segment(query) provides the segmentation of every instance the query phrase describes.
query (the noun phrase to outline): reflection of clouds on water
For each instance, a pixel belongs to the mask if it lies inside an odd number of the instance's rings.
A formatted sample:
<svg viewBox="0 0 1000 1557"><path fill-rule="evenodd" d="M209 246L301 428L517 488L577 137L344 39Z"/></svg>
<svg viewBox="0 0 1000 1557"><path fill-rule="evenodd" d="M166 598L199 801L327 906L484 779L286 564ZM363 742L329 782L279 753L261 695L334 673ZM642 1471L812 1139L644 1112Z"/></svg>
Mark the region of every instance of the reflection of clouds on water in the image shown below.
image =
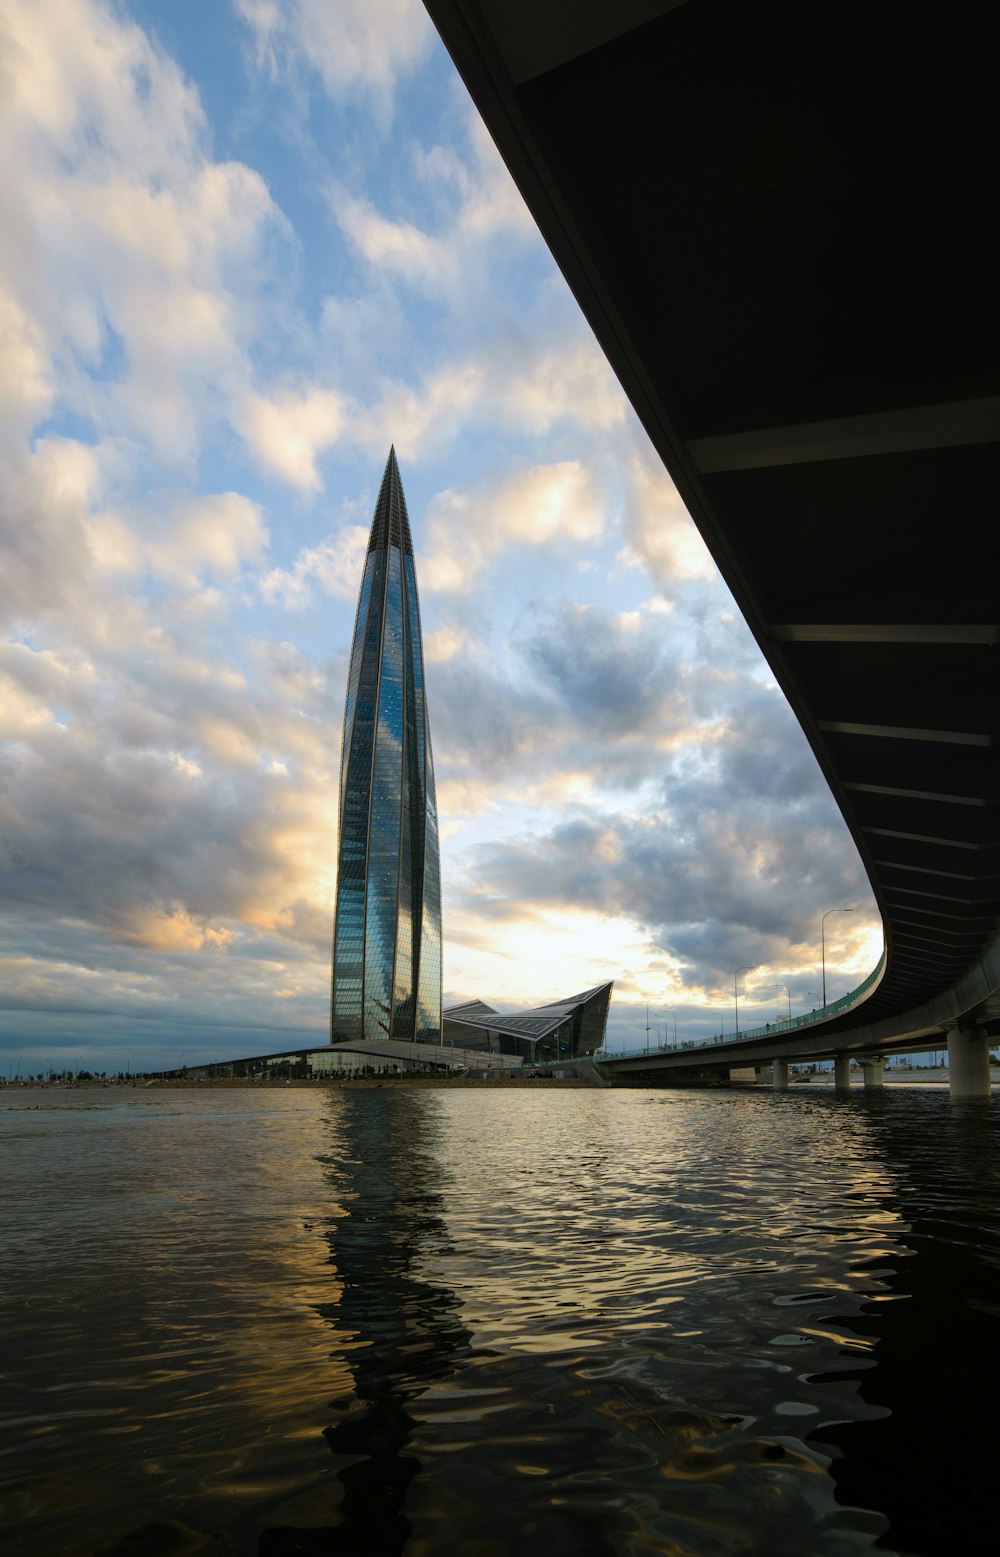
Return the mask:
<svg viewBox="0 0 1000 1557"><path fill-rule="evenodd" d="M865 1300L849 1277L858 1258L891 1254L898 1217L889 1210L893 1180L869 1148L869 1121L837 1123L825 1108L784 1109L772 1099L639 1099L618 1094L550 1098L383 1088L336 1095L324 1171L337 1209L328 1222L332 1298L319 1308L355 1381L326 1432L342 1494L323 1529L267 1531L259 1549L269 1557L314 1551L443 1554L461 1550L548 1557L617 1553L767 1553L769 1557L837 1557L870 1551L887 1524L881 1514L839 1504L822 1443L812 1448L800 1433L833 1419L884 1414L858 1397L856 1368L873 1366L865 1339L852 1322ZM788 1193L794 1164L809 1160L815 1180L806 1193ZM840 1322L826 1317L846 1301Z"/></svg>
<svg viewBox="0 0 1000 1557"><path fill-rule="evenodd" d="M852 1098L852 1107L864 1110L872 1156L891 1172L894 1185L886 1204L898 1220L891 1252L859 1261L859 1280L872 1291L862 1314L851 1317L852 1328L871 1346L876 1366L856 1375L859 1399L878 1410L878 1420L853 1418L814 1431L817 1444L834 1453L833 1471L844 1502L875 1503L890 1517L889 1538L903 1549L929 1557L981 1549L982 1534L995 1523L996 1410L993 1389L986 1382L997 1348L1000 1307L1000 1165L997 1151L1000 1117L992 1099L955 1102L940 1096L932 1113L918 1096Z"/></svg>
<svg viewBox="0 0 1000 1557"><path fill-rule="evenodd" d="M94 1110L0 1114L8 1203L4 1268L5 1412L23 1420L4 1447L4 1533L17 1549L153 1553L178 1520L214 1551L282 1557L405 1551L405 1557L591 1556L842 1557L888 1549L926 1556L986 1549L979 1528L992 1516L994 1433L990 1370L1000 1317L1000 1121L992 1104L903 1091L840 1099L829 1088L789 1095L389 1088L224 1092Z"/></svg>

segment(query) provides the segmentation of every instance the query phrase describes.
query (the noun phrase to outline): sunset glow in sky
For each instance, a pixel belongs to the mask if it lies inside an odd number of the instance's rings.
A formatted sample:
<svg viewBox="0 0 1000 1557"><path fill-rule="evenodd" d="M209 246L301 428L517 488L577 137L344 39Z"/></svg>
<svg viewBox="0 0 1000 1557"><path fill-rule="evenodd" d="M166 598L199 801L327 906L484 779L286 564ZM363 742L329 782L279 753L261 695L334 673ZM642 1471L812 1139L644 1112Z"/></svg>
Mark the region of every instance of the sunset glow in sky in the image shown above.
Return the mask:
<svg viewBox="0 0 1000 1557"><path fill-rule="evenodd" d="M477 996L499 1006L530 1005L615 978L610 1044L636 1043L669 1009L683 1039L731 1029L734 970L741 967L740 1024L819 1003L819 917L835 905L856 910L827 920L827 996L842 996L869 972L882 949L879 923L859 859L796 722L537 233L418 0L6 0L0 12L0 536L0 721L0 1039L2 1064L148 1068L326 1041L338 768L347 658L367 529L390 442L397 448L416 547L442 835L446 1003Z"/></svg>

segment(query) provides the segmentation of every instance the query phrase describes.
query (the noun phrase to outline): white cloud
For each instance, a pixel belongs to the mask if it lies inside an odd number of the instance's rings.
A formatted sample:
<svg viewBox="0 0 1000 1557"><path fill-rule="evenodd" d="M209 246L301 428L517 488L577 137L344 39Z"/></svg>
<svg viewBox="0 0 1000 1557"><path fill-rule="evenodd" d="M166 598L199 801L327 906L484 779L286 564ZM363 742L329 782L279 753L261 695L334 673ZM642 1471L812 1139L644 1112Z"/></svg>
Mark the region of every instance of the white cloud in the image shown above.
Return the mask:
<svg viewBox="0 0 1000 1557"><path fill-rule="evenodd" d="M509 263L513 256L533 252L540 258L545 254L539 235L522 197L477 113L469 110L466 120L466 155L461 155L455 145L412 146L408 148L413 177L406 184L405 210L393 218L350 187L334 186L330 196L334 214L346 237L372 269L471 314L489 294L492 275ZM424 219L424 226L411 219L414 205Z"/></svg>
<svg viewBox="0 0 1000 1557"><path fill-rule="evenodd" d="M98 0L9 0L3 58L4 110L0 126L0 311L12 346L0 382L0 399L8 411L13 386L23 433L56 406L88 419L100 433L110 428L174 462L187 462L253 376L246 351L261 323L261 283L274 263L267 250L275 236L287 243L288 228L258 173L238 162L214 163L206 151L204 118L197 92L145 34Z"/></svg>
<svg viewBox="0 0 1000 1557"><path fill-rule="evenodd" d="M259 67L273 72L301 57L319 73L331 97L352 97L360 91L371 96L384 118L388 116L395 81L415 68L433 41L434 33L424 8L415 0L319 0L236 0L236 10L254 33Z"/></svg>
<svg viewBox="0 0 1000 1557"><path fill-rule="evenodd" d="M463 430L474 427L499 429L540 440L558 425L578 425L594 432L611 432L625 425L627 405L607 363L592 339L576 328L570 336L548 332L530 338L509 330L470 353L434 368L415 384L387 379L380 399L358 414L353 431L358 442L375 455L391 440L403 459L426 458L453 446Z"/></svg>
<svg viewBox="0 0 1000 1557"><path fill-rule="evenodd" d="M86 0L11 0L5 7L5 99L9 115L27 131L33 144L68 145L86 128L96 133L92 147L76 147L84 157L90 150L114 160L124 147L130 147L130 160L150 173L163 173L177 155L189 154L203 127L203 117L196 94L173 62L161 54L138 27L123 21L109 6ZM141 84L145 111L138 111L137 87Z"/></svg>
<svg viewBox="0 0 1000 1557"><path fill-rule="evenodd" d="M313 386L306 389L278 391L270 396L247 394L240 412L241 428L254 454L262 466L305 491L316 492L323 486L316 463L320 454L337 442L344 428L345 398L333 390Z"/></svg>
<svg viewBox="0 0 1000 1557"><path fill-rule="evenodd" d="M63 720L82 707L93 694L95 679L94 667L84 659L65 656L50 650L36 650L23 642L0 643L0 738L6 741L32 740L42 732L56 735L59 726L56 709Z"/></svg>
<svg viewBox="0 0 1000 1557"><path fill-rule="evenodd" d="M153 561L164 571L208 573L216 577L230 577L246 562L258 562L267 546L268 534L262 518L260 506L237 492L190 497L176 506L171 516L172 521L168 535L151 549Z"/></svg>
<svg viewBox="0 0 1000 1557"><path fill-rule="evenodd" d="M194 586L201 578L230 579L245 564L259 564L269 540L260 505L236 492L187 495L166 500L158 513L138 509L128 516L110 507L95 513L86 526L90 552L96 568L105 575L148 573L176 584Z"/></svg>
<svg viewBox="0 0 1000 1557"><path fill-rule="evenodd" d="M310 603L314 583L326 593L347 601L357 598L370 531L364 527L351 525L313 547L303 548L290 569L273 568L262 577L260 584L262 595L268 603L279 603L292 610Z"/></svg>
<svg viewBox="0 0 1000 1557"><path fill-rule="evenodd" d="M627 402L603 354L588 333L581 329L577 340L553 340L535 358L524 375L508 373L501 405L510 423L519 428L547 431L562 419L569 419L586 428L607 431L624 427L627 415Z"/></svg>
<svg viewBox="0 0 1000 1557"><path fill-rule="evenodd" d="M136 907L122 914L112 928L118 939L139 946L159 951L179 952L200 951L227 951L235 940L232 931L225 927L214 928L194 918L182 906L170 908Z"/></svg>
<svg viewBox="0 0 1000 1557"><path fill-rule="evenodd" d="M471 168L452 150L436 147L418 161L418 174L426 181L459 193L458 207L436 233L427 231L404 219L391 220L362 197L337 190L333 196L333 210L347 238L373 269L394 276L410 288L425 291L436 297L447 297L459 284L465 297L477 297L492 263L509 259L511 242L532 247L539 242L534 224L509 174L491 144L488 155L476 158Z"/></svg>
<svg viewBox="0 0 1000 1557"><path fill-rule="evenodd" d="M628 405L610 367L570 301L511 177L478 119L470 116L461 153L454 145L400 148L412 167L412 177L373 203L352 184L333 186L329 200L343 235L367 268L367 286L354 295L324 299L324 350L360 387L346 413L346 436L375 456L392 440L403 459L427 459L453 447L463 431L473 428L507 431L537 441L558 427L576 425L601 434L624 427ZM415 292L439 312L440 325L417 357L428 365L414 374L409 298ZM530 266L538 271L537 281L526 289L523 277L512 286L512 270ZM512 310L505 301L516 289L531 305Z"/></svg>
<svg viewBox="0 0 1000 1557"><path fill-rule="evenodd" d="M3 589L0 593L0 621L5 627L29 621L42 611L70 611L83 605L91 563L86 528L88 508L103 488L106 450L92 448L75 440L51 437L40 440L32 452L16 451L0 471L4 494L0 506L0 551L3 555Z"/></svg>
<svg viewBox="0 0 1000 1557"><path fill-rule="evenodd" d="M579 459L520 471L498 487L486 486L471 490L448 490L436 497L429 511L430 553L420 562L420 574L424 589L463 593L475 586L478 574L489 558L509 546L545 546L557 543L581 543L597 541L602 532L604 517L602 497L592 472Z"/></svg>
<svg viewBox="0 0 1000 1557"><path fill-rule="evenodd" d="M36 321L29 316L13 297L0 291L0 341L4 342L0 356L0 447L13 437L26 435L46 413L52 401L53 391L51 368L43 333Z"/></svg>
<svg viewBox="0 0 1000 1557"><path fill-rule="evenodd" d="M643 446L634 445L626 466L626 487L624 525L626 544L620 559L628 567L644 569L668 596L675 589L678 580L710 579L716 576L716 567L677 491L655 453L643 440Z"/></svg>
<svg viewBox="0 0 1000 1557"><path fill-rule="evenodd" d="M423 640L424 656L427 663L445 663L455 658L457 654L469 652L473 645L469 632L452 624L443 624L431 632L425 634Z"/></svg>
<svg viewBox="0 0 1000 1557"><path fill-rule="evenodd" d="M504 327L493 338L433 366L414 381L379 372L369 360L360 372L359 363L375 342L384 358L392 349L382 336L377 317L380 307L396 314L396 303L370 297L359 302L360 316L372 326L371 340L358 342L358 318L342 299L325 300L323 333L332 354L353 366L356 378L367 378L368 394L349 395L322 382L243 394L235 403L234 421L260 466L308 494L323 490L319 462L323 454L338 447L355 447L380 459L391 442L403 460L425 460L453 447L465 429L488 428L540 440L559 426L578 426L596 434L614 433L626 426L627 402L596 342L575 321L571 327L533 331Z"/></svg>
<svg viewBox="0 0 1000 1557"><path fill-rule="evenodd" d="M452 275L453 266L442 240L434 237L405 222L394 222L381 214L368 202L356 197L342 196L336 202L335 209L342 228L361 253L374 267L394 272L410 282L433 280L437 288L442 282L442 265L447 278Z"/></svg>

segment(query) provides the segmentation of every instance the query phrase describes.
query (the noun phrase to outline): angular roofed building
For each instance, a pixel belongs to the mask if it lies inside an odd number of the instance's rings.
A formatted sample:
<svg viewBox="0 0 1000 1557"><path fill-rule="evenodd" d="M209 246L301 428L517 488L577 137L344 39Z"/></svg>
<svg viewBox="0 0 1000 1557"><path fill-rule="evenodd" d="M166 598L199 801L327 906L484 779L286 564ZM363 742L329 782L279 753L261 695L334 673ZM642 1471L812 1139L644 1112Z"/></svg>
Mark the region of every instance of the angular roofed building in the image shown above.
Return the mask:
<svg viewBox="0 0 1000 1557"><path fill-rule="evenodd" d="M613 980L589 990L527 1010L501 1014L478 999L448 1008L443 1013L445 1041L469 1050L480 1048L499 1053L518 1055L527 1063L546 1063L592 1054L602 1046L605 1034Z"/></svg>

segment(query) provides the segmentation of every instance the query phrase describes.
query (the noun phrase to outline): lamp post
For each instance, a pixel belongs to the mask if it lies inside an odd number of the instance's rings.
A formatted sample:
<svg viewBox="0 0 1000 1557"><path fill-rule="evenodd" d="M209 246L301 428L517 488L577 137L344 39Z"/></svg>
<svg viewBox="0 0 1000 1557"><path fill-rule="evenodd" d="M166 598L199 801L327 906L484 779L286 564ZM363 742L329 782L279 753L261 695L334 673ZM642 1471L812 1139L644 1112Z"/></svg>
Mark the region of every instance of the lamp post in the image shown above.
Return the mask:
<svg viewBox="0 0 1000 1557"><path fill-rule="evenodd" d="M822 1007L826 1009L825 957L825 919L834 913L849 913L855 911L851 908L832 908L823 914L821 920L821 952L822 974Z"/></svg>
<svg viewBox="0 0 1000 1557"><path fill-rule="evenodd" d="M791 1007L791 1000L789 986L780 983L778 987L784 989L787 998L788 1020L790 1024L792 1018Z"/></svg>
<svg viewBox="0 0 1000 1557"><path fill-rule="evenodd" d="M810 999L821 999L819 992L809 991L805 991L801 997L806 1003ZM808 1020L810 1015L815 1013L816 1009L814 1006L811 1013L804 1008L801 1020Z"/></svg>
<svg viewBox="0 0 1000 1557"><path fill-rule="evenodd" d="M734 974L734 994L735 1016L735 1031L737 1038L739 1034L738 1015L738 980L740 973L748 971L752 971L754 965L748 965L738 969Z"/></svg>

